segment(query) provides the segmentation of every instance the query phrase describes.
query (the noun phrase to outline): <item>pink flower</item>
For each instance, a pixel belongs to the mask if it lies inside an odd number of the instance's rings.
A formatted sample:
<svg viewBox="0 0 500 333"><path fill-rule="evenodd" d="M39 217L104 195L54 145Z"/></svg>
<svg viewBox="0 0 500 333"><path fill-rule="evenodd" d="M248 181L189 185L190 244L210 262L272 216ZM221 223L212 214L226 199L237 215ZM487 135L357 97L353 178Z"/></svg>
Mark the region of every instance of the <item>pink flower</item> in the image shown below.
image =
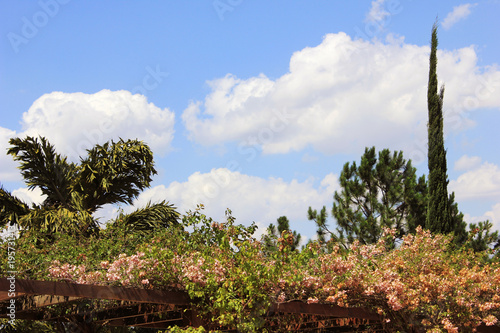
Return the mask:
<svg viewBox="0 0 500 333"><path fill-rule="evenodd" d="M310 297L309 299L308 297L307 303L310 304L317 303L319 302L318 298L314 297Z"/></svg>
<svg viewBox="0 0 500 333"><path fill-rule="evenodd" d="M489 315L483 319L483 321L486 325L487 326L491 326L495 325L498 321L498 320L495 316L491 315Z"/></svg>
<svg viewBox="0 0 500 333"><path fill-rule="evenodd" d="M448 332L449 333L454 333L458 332L458 328L453 326L453 325L449 319L448 318L444 318L441 322L444 326L444 327Z"/></svg>
<svg viewBox="0 0 500 333"><path fill-rule="evenodd" d="M332 295L328 296L326 299L326 302L330 302L332 303L336 302L336 297L334 296L330 296Z"/></svg>

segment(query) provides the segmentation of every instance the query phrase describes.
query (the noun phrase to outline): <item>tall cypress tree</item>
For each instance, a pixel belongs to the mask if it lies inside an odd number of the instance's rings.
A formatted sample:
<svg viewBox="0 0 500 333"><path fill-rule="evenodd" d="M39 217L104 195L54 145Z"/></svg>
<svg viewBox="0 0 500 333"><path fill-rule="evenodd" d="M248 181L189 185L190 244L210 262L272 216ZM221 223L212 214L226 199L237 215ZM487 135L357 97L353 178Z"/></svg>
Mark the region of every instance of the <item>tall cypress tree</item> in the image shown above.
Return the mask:
<svg viewBox="0 0 500 333"><path fill-rule="evenodd" d="M452 223L447 187L448 183L447 173L446 152L444 147L443 126L443 112L442 112L444 92L444 86L441 86L438 93L438 83L436 70L437 66L437 47L438 43L437 34L437 25L434 24L432 31L430 62L428 89L428 115L429 119L428 128L428 166L429 170L428 205L426 226L431 232L444 233L450 233L455 229Z"/></svg>

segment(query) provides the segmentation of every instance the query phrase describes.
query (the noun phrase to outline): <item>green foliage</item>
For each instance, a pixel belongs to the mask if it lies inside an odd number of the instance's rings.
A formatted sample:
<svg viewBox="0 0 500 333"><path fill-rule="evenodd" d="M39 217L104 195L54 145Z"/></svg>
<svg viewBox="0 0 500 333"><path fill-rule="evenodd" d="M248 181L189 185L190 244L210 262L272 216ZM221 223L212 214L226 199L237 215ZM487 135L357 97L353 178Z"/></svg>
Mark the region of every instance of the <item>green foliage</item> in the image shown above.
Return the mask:
<svg viewBox="0 0 500 333"><path fill-rule="evenodd" d="M15 138L10 139L9 142L12 147L8 149L7 153L13 156L14 160L20 161L19 169L29 189L40 188L43 194L47 196L44 205L49 206L55 206L69 207L74 179L76 178L78 168L76 164L68 162L67 158L55 152L55 148L44 138L40 136L40 142L35 138L27 136L25 139Z"/></svg>
<svg viewBox="0 0 500 333"><path fill-rule="evenodd" d="M444 86L442 86L438 93L437 66L437 48L438 44L437 33L437 26L435 23L432 29L432 31L428 92L427 96L428 106L428 157L429 179L429 195L426 227L433 232L444 233L450 233L455 231L452 222L448 194L447 188L448 184L446 157L446 152L444 147L443 126L443 110Z"/></svg>
<svg viewBox="0 0 500 333"><path fill-rule="evenodd" d="M19 224L19 218L29 213L30 207L25 203L21 200L11 194L11 193L0 186L0 227L3 227L12 222L12 223Z"/></svg>
<svg viewBox="0 0 500 333"><path fill-rule="evenodd" d="M69 163L66 157L55 152L55 148L43 137L38 138L28 137L24 139L16 138L10 139L11 148L7 151L16 161L20 161L20 167L21 173L30 189L37 187L41 189L43 194L47 196L44 206L73 207L76 200L81 202L82 208L92 213L105 204L124 203L131 204L134 198L144 189L150 185L152 175L156 174L153 161L153 154L147 145L137 140L125 140L121 139L117 142L111 141L102 145L98 145L87 151L87 157L81 159L80 164Z"/></svg>
<svg viewBox="0 0 500 333"><path fill-rule="evenodd" d="M88 151L87 157L81 159L80 168L74 188L82 194L84 206L92 212L106 204L123 203L132 204L134 198L138 196L142 190L150 186L152 180L151 176L157 173L154 167L153 154L149 147L141 141L135 140L126 140L121 139L117 142L108 142L103 145L97 145Z"/></svg>
<svg viewBox="0 0 500 333"><path fill-rule="evenodd" d="M293 251L297 250L300 244L301 239L301 235L294 230L293 232L290 230L289 221L286 216L282 216L277 219L277 227L271 223L267 230L267 234L262 235L262 240L264 243L266 248L266 252L272 252L278 250L278 243L280 238L290 238L290 244L286 245L291 247L289 248Z"/></svg>
<svg viewBox="0 0 500 333"><path fill-rule="evenodd" d="M308 209L308 219L315 222L317 229L318 240L320 244L325 244L326 240L325 236L327 232L333 235L335 234L329 230L328 229L327 219L328 215L326 211L326 207L324 205L319 213L318 214L318 210L313 210L310 206Z"/></svg>
<svg viewBox="0 0 500 333"><path fill-rule="evenodd" d="M469 248L476 252L481 252L486 251L490 249L492 245L499 240L499 235L498 231L491 232L493 227L492 223L487 220L477 223L479 224L471 223L469 226L470 231L469 232L465 247Z"/></svg>
<svg viewBox="0 0 500 333"><path fill-rule="evenodd" d="M51 279L49 273L56 263L65 263L67 267L78 267L87 272L105 272L101 263L123 260L138 253L144 253L143 260L149 264L143 268L147 269L149 281L147 286L162 289L180 288L185 290L193 300L193 304L203 318L217 327L233 326L244 332L253 332L264 325L264 315L270 306L273 295L268 292L270 281L276 281L283 261L293 252L287 247L268 256L274 262L265 262L260 243L252 237L257 226L247 227L235 224L235 220L228 209L225 223L219 223L204 215L201 205L198 209L183 216L181 224L165 229L161 229L154 233L129 233L126 228L111 226L101 231L98 237L93 235L87 238L76 238L63 233L55 233L51 238L28 234L17 240L16 265L24 268L19 270L17 277L41 280ZM7 253L4 242L0 247L0 271L7 271L7 261L3 256ZM142 271L133 271L133 281L135 287L144 287L141 283ZM74 275L72 282L77 282L78 278ZM111 282L119 285L124 281ZM76 272L70 268L70 272Z"/></svg>
<svg viewBox="0 0 500 333"><path fill-rule="evenodd" d="M402 152L391 152L387 149L380 151L377 158L375 147L366 148L359 167L355 162L345 164L340 176L340 185L342 189L334 194L334 201L332 213L337 222L336 235L326 226L326 212L325 207L319 214L309 207L308 218L316 222L319 230L319 239L323 242L325 233L329 233L338 241L349 244L357 240L363 244L371 244L377 242L381 236L384 228L396 228L398 238L414 230L426 220L424 214L426 193L425 178L421 177L417 182L415 173L416 169L411 165L411 161L404 160Z"/></svg>
<svg viewBox="0 0 500 333"><path fill-rule="evenodd" d="M450 245L451 236L433 235L418 227L415 234L404 236L398 249L389 249L397 230L386 229L376 244L364 245L354 242L349 249L341 250L339 244L330 244L330 251L324 252L318 242L311 242L301 251L292 251L287 244L287 237L281 237L276 251L264 254L264 245L252 237L256 225L248 227L237 225L228 209L225 222L219 223L204 215L200 208L183 216L180 226L160 230L154 234L130 233L121 228L103 230L100 237L76 238L57 233L51 243L29 235L18 240L16 262L22 269L19 273L19 278L58 279L75 282L81 279L88 283L88 276L98 276L92 283L130 286L138 288L180 290L187 292L205 327L186 330L193 332L208 330L235 330L243 332L287 331L287 327L302 324L301 317L285 316L268 317L271 303L277 302L300 301L311 303L324 303L347 307L365 307L389 320L380 325L387 331L402 331L410 325L417 330L442 329L453 324L459 331L479 325L480 321L495 322L500 314L499 263L486 261L491 251L476 252ZM5 271L5 264L6 244L0 244L0 272ZM111 268L121 267L117 279L106 277ZM66 275L53 275L54 267L65 271ZM183 332L182 328L172 328L172 332ZM123 266L124 261L135 264ZM490 226L484 223L484 231Z"/></svg>
<svg viewBox="0 0 500 333"><path fill-rule="evenodd" d="M20 162L21 173L30 189L38 187L46 197L42 204L30 207L3 189L0 189L0 225L6 225L9 221L19 225L23 231L40 234L66 233L71 235L88 237L99 232L98 221L91 215L98 209L107 204L126 203L131 204L141 191L149 186L155 173L152 150L142 141L121 139L117 142L111 141L88 150L86 158L81 158L79 164L68 162L66 157L56 153L55 148L44 138L27 137L23 139L14 138L9 141L11 145L7 152ZM163 201L137 210L128 216L122 213L115 222L126 230L144 232L167 227L178 223L179 215L171 204Z"/></svg>
<svg viewBox="0 0 500 333"><path fill-rule="evenodd" d="M19 226L23 229L22 233L32 233L49 235L55 233L65 233L71 235L81 235L86 237L90 235L98 232L99 228L97 222L87 210L80 210L63 207L55 208L56 207L39 206L35 206L18 221Z"/></svg>
<svg viewBox="0 0 500 333"><path fill-rule="evenodd" d="M53 333L57 332L55 325L47 322L37 321L32 321L16 319L13 324L7 319L2 318L0 321L0 331L4 333L26 332L47 333Z"/></svg>
<svg viewBox="0 0 500 333"><path fill-rule="evenodd" d="M74 237L66 233L58 233L48 234L29 232L16 240L16 265L18 269L16 277L28 279L45 280L49 277L47 273L52 263L56 260L74 265L84 265L91 269L100 269L100 262L116 257L123 253L130 255L134 254L139 244L150 241L153 236L140 233L132 233L119 228L102 229L99 235L91 235L87 237ZM0 272L9 271L7 258L3 256L7 254L7 242L3 242L0 255Z"/></svg>
<svg viewBox="0 0 500 333"><path fill-rule="evenodd" d="M404 160L402 151L390 153L388 149L380 151L377 158L374 147L366 148L359 167L355 162L345 164L340 176L341 191L334 193L334 202L331 215L336 219L337 227L334 231L328 227L327 220L328 215L324 206L320 212L309 207L308 214L308 219L316 223L319 243L326 245L328 234L332 243L339 243L345 248L356 240L363 244L374 244L380 237L384 228L395 228L397 239L409 233L415 233L416 228L425 226L429 204L428 185L424 174L417 179L416 170L409 161ZM467 239L466 224L452 193L448 198L452 224L454 225L454 243L463 244Z"/></svg>
<svg viewBox="0 0 500 333"><path fill-rule="evenodd" d="M308 219L316 224L317 230L318 243L320 244L322 249L326 249L328 251L332 251L332 246L337 245L341 245L344 249L348 249L348 245L343 237L340 236L336 233L330 230L327 221L328 214L324 205L320 211L314 210L310 206L308 209ZM326 238L329 234L329 239Z"/></svg>
<svg viewBox="0 0 500 333"><path fill-rule="evenodd" d="M152 230L157 230L163 228L168 228L174 225L178 225L179 223L180 214L175 209L174 205L164 201L154 204L148 203L144 208L139 208L131 213L126 214L121 211L118 217L108 225L109 230L118 228L128 232L132 231L137 232L148 232Z"/></svg>
<svg viewBox="0 0 500 333"><path fill-rule="evenodd" d="M453 191L448 198L448 204L450 209L451 219L451 224L453 227L453 232L454 236L453 240L455 244L459 245L463 245L466 241L468 236L466 231L467 227L467 223L464 219L463 213L459 212L458 205L455 201L455 194Z"/></svg>
<svg viewBox="0 0 500 333"><path fill-rule="evenodd" d="M446 153L444 146L443 121L444 84L438 91L437 66L437 48L438 44L437 31L437 25L434 24L432 31L428 89L427 99L428 105L428 167L429 171L428 192L428 202L427 215L425 227L435 233L454 233L455 236L454 241L458 244L462 244L467 240L466 224L463 220L463 216L459 211L456 203L454 203L454 192L450 196L447 189L448 183Z"/></svg>
<svg viewBox="0 0 500 333"><path fill-rule="evenodd" d="M192 327L184 328L179 328L177 326L165 331L159 331L159 333L204 333L207 331L202 327L196 328Z"/></svg>
<svg viewBox="0 0 500 333"><path fill-rule="evenodd" d="M234 224L235 220L232 216L230 209L226 213L226 222L222 224L214 221L201 213L201 208L187 214L183 219L184 226L193 228L193 232L187 234L181 243L183 248L176 253L190 253L190 255L176 256L187 264L185 269L187 273L186 290L196 304L201 315L222 326L235 325L238 330L244 332L252 332L263 325L263 317L271 302L270 295L264 292L266 283L273 279L278 266L263 265L260 260L262 256L259 244L252 236L256 228L255 224L249 227Z"/></svg>

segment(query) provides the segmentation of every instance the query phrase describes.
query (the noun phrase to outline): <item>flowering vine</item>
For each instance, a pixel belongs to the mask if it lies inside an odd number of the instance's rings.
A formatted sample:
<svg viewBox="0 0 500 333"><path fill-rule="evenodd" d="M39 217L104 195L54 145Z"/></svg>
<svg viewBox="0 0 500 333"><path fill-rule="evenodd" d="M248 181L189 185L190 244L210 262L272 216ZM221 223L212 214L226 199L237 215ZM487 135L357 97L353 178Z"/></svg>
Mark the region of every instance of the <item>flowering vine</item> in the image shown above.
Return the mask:
<svg viewBox="0 0 500 333"><path fill-rule="evenodd" d="M270 252L256 239L252 237L255 227L236 225L229 211L225 223L215 222L197 210L184 215L182 227L190 228L190 233L181 228L160 231L145 238L123 235L123 240L108 241L104 238L89 243L68 245L72 240L63 237L53 244L76 252L70 256L62 251L51 251L51 260L47 263L40 259L41 250L26 240L18 241L27 250L19 253L19 259L29 267L21 277L71 281L75 283L103 285L108 284L128 287L183 290L188 293L201 316L216 327L232 327L242 331L257 331L270 324L265 316L272 303L300 300L309 303L323 303L346 307L362 307L380 315L382 326L388 331L405 330L411 327L416 331L445 332L472 331L480 325L499 325L500 307L500 263L489 259L488 255L454 247L450 236L434 235L420 227L414 235L405 235L394 249L394 230L386 230L379 242L371 245L351 244L349 251L333 243L326 252L316 243L312 242L300 251L291 250L288 234L284 232L274 252ZM273 322L274 328L279 329L281 323Z"/></svg>

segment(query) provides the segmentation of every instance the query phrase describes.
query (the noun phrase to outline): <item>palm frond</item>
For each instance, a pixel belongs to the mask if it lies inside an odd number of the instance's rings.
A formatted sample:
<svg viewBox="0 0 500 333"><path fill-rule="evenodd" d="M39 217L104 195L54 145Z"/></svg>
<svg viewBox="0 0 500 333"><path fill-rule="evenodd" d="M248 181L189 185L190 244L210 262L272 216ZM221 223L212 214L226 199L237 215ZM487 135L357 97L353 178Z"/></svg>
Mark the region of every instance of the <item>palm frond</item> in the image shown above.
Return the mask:
<svg viewBox="0 0 500 333"><path fill-rule="evenodd" d="M17 138L13 138L8 141L12 147L8 149L7 153L13 156L14 160L20 161L19 169L29 189L39 187L47 197L44 205L59 205L66 206L70 195L71 187L77 171L77 166L73 163L67 162L67 158L57 153L52 145L44 138L40 136L40 141L36 138L29 136L23 139Z"/></svg>
<svg viewBox="0 0 500 333"><path fill-rule="evenodd" d="M132 204L134 198L138 196L141 191L150 186L151 178L157 172L154 168L153 154L149 147L141 141L135 140L126 140L120 139L117 143L111 141L88 150L88 156L81 160L81 169L78 181L78 191L84 195L85 206L93 212L105 204L124 203Z"/></svg>
<svg viewBox="0 0 500 333"><path fill-rule="evenodd" d="M150 186L152 175L156 174L154 167L153 154L148 145L138 140L120 140L116 142L110 141L87 150L87 156L80 159L80 164L70 163L65 156L58 154L53 146L43 137L35 138L29 136L23 139L15 138L9 140L11 146L7 153L20 163L19 169L29 188L39 187L47 198L41 205L30 207L4 190L0 190L0 226L9 222L18 224L24 232L47 233L63 233L84 236L99 232L98 222L91 216L96 210L106 204L125 203L131 204L141 191ZM128 215L120 214L125 230L145 232L178 224L179 214L171 204L164 202L151 204ZM122 224L115 221L117 226Z"/></svg>
<svg viewBox="0 0 500 333"><path fill-rule="evenodd" d="M63 207L53 208L55 207L37 207L19 219L19 224L22 229L26 231L32 231L37 233L48 234L61 233L73 235L79 235L88 236L91 234L98 232L98 226L96 221L88 211L71 210Z"/></svg>
<svg viewBox="0 0 500 333"><path fill-rule="evenodd" d="M179 224L179 219L180 215L177 211L173 204L164 201L154 204L148 203L146 207L140 208L129 214L120 214L111 227L116 227L123 228L131 232L149 232L163 228L168 228Z"/></svg>
<svg viewBox="0 0 500 333"><path fill-rule="evenodd" d="M1 185L0 187L0 227L3 227L7 225L7 223L16 224L18 223L19 218L29 213L30 209L28 205L18 198L12 195L9 191L5 190Z"/></svg>

